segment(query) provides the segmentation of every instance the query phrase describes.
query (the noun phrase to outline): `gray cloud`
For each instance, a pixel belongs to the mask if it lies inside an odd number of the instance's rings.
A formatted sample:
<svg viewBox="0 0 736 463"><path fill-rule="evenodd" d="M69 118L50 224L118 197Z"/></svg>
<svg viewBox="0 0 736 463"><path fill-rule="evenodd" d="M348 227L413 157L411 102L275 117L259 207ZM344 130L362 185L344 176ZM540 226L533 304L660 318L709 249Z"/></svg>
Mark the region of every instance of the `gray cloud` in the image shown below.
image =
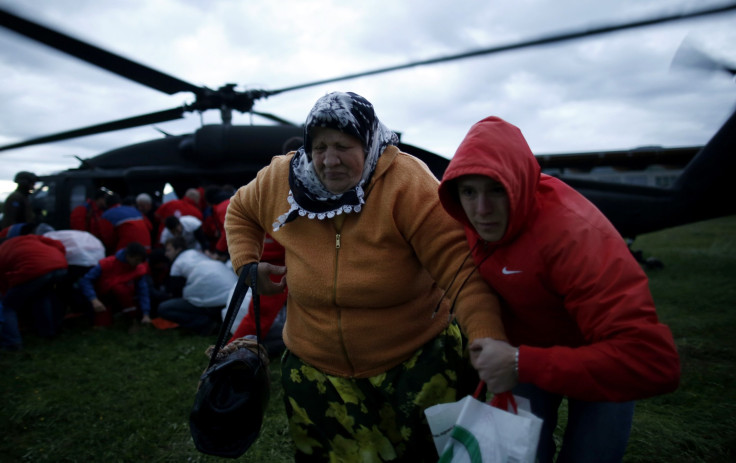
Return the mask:
<svg viewBox="0 0 736 463"><path fill-rule="evenodd" d="M610 0L591 3L583 0L496 2L459 1L455 3L382 0L349 5L335 0L314 2L133 0L115 3L94 1L0 0L0 5L189 82L214 88L232 81L242 88L274 89L362 71L584 28L588 28L729 3L724 1ZM736 41L735 14L731 13L493 55L416 68L296 91L258 101L256 108L300 123L315 100L330 90L353 90L372 100L380 117L408 142L450 157L471 124L493 113L521 127L535 153L634 148L643 145L681 146L705 143L735 107L736 86L727 76L670 70L670 63L680 43L687 37L717 57L736 62L732 45ZM41 135L170 108L192 100L189 94L164 95L0 29L0 143L9 143ZM89 157L106 150L160 136L152 127L144 127L0 153L0 179L11 179L19 168L45 173L79 165L72 155ZM200 123L200 115L193 114L183 120L159 125L171 133L193 132ZM215 111L203 114L203 121L216 124L219 117ZM238 114L235 123L250 123L252 117Z"/></svg>

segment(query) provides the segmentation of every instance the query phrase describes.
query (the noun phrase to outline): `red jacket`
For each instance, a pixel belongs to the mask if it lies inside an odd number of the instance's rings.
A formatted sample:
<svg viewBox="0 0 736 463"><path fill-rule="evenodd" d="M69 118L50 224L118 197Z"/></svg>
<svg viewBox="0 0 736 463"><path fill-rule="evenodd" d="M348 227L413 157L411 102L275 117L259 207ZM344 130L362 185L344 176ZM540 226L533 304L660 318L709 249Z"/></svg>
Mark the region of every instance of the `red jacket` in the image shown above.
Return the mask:
<svg viewBox="0 0 736 463"><path fill-rule="evenodd" d="M100 224L101 217L104 210L98 207L94 201L88 199L85 204L75 207L70 214L70 229L89 232L98 238L102 238Z"/></svg>
<svg viewBox="0 0 736 463"><path fill-rule="evenodd" d="M492 116L473 126L453 157L443 177L439 192L444 208L465 226L470 249L481 274L501 297L506 331L512 344L519 346L519 381L532 383L547 391L589 401L630 401L673 391L678 385L680 373L679 357L670 330L658 320L647 277L614 227L593 204L560 180L540 173L539 166L518 128ZM509 223L503 238L496 242L484 242L470 224L457 198L453 180L468 174L479 174L501 181L509 197Z"/></svg>
<svg viewBox="0 0 736 463"><path fill-rule="evenodd" d="M148 266L146 262L141 263L135 267L131 267L126 261L122 261L118 256L113 255L105 258L99 261L99 265L101 269L101 274L96 283L96 288L99 294L105 294L115 286L136 280L144 276L148 271Z"/></svg>
<svg viewBox="0 0 736 463"><path fill-rule="evenodd" d="M124 249L130 242L137 242L141 244L149 251L151 247L151 225L150 221L146 220L138 210L131 206L118 205L110 208L104 212L100 221L101 233L101 240L105 244L108 254L112 254L121 249Z"/></svg>
<svg viewBox="0 0 736 463"><path fill-rule="evenodd" d="M214 214L218 235L218 240L215 246L215 249L220 252L226 253L228 249L226 236L224 228L225 218L230 199L226 199L214 206L213 207L213 216Z"/></svg>
<svg viewBox="0 0 736 463"><path fill-rule="evenodd" d="M59 241L39 235L23 235L8 239L0 244L0 292L4 294L8 289L35 279L55 270L68 268L65 253L65 246Z"/></svg>
<svg viewBox="0 0 736 463"><path fill-rule="evenodd" d="M200 220L203 220L203 215L197 204L188 197L183 197L185 198L168 201L160 205L154 214L158 218L159 222L163 224L166 218L170 216L174 216L179 217L189 215L196 217Z"/></svg>

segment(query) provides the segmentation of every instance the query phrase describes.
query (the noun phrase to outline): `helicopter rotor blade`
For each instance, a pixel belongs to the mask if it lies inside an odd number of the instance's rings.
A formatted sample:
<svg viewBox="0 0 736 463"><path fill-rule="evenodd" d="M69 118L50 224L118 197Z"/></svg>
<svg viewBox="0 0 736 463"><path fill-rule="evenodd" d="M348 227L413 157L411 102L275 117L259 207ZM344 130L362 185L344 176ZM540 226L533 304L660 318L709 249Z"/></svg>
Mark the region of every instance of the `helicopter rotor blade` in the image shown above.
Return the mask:
<svg viewBox="0 0 736 463"><path fill-rule="evenodd" d="M0 8L0 25L29 38L123 77L168 94L174 94L180 92L192 92L198 95L204 89L126 58L26 19Z"/></svg>
<svg viewBox="0 0 736 463"><path fill-rule="evenodd" d="M197 99L194 103L177 108L59 133L0 147L0 151L49 142L129 128L181 118L185 111L201 111L220 108L226 115L232 109L242 112L252 112L281 124L296 125L273 114L251 111L256 100L289 91L405 69L418 66L435 64L570 40L628 29L693 18L736 10L736 3L720 7L642 20L628 23L569 32L515 43L481 49L336 77L273 90L251 90L244 92L234 90L235 84L227 84L216 90L197 86L87 43L18 16L0 7L0 25L44 44L114 73L154 89L170 94L186 91L194 93Z"/></svg>
<svg viewBox="0 0 736 463"><path fill-rule="evenodd" d="M720 7L701 10L688 13L675 14L626 23L563 33L541 38L509 44L479 49L457 54L449 55L366 71L283 88L267 92L271 95L325 84L400 70L419 66L435 64L525 48L571 40L623 30L649 26L668 22L693 18L736 10L736 3Z"/></svg>
<svg viewBox="0 0 736 463"><path fill-rule="evenodd" d="M249 111L252 113L276 122L282 125L295 126L299 126L293 122L279 117L270 113L266 113L257 111Z"/></svg>
<svg viewBox="0 0 736 463"><path fill-rule="evenodd" d="M183 117L183 113L187 110L185 107L179 107L162 111L118 120L87 127L40 137L8 145L0 146L0 151L3 151L28 146L57 141L129 128L175 120Z"/></svg>
<svg viewBox="0 0 736 463"><path fill-rule="evenodd" d="M736 66L730 65L724 61L715 58L700 48L687 36L682 42L671 62L670 69L674 70L678 69L691 70L696 70L708 73L725 71L733 76L736 76Z"/></svg>

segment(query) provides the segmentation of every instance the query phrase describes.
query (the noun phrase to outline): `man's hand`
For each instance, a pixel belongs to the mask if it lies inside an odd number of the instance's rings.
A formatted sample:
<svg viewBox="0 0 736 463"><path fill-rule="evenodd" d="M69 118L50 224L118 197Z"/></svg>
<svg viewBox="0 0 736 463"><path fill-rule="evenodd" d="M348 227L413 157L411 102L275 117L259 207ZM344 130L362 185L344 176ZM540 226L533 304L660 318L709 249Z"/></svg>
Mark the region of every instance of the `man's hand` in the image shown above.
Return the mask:
<svg viewBox="0 0 736 463"><path fill-rule="evenodd" d="M481 338L473 341L469 346L470 352L471 362L478 372L480 378L486 383L488 390L494 393L506 392L510 390L518 384L518 378L515 369L515 357L517 349L504 341L495 340L491 338Z"/></svg>
<svg viewBox="0 0 736 463"><path fill-rule="evenodd" d="M94 311L98 313L105 312L106 308L105 306L99 299L95 298L95 299L91 300L91 303Z"/></svg>

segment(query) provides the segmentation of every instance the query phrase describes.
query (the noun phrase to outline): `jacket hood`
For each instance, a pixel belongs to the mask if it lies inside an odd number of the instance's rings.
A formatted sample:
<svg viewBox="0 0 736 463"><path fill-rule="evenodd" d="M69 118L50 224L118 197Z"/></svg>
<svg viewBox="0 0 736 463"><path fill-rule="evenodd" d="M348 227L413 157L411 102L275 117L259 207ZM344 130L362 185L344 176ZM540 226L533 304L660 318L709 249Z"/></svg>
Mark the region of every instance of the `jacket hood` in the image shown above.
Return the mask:
<svg viewBox="0 0 736 463"><path fill-rule="evenodd" d="M501 244L513 239L521 230L535 207L535 193L540 179L540 167L521 132L517 127L497 117L491 116L473 125L461 143L446 169L439 187L439 194L442 205L449 214L464 225L470 236L475 236L476 241L480 238L470 223L460 203L455 185L458 178L467 175L483 175L494 179L503 185L509 197L509 220L506 232L501 240L495 244Z"/></svg>

